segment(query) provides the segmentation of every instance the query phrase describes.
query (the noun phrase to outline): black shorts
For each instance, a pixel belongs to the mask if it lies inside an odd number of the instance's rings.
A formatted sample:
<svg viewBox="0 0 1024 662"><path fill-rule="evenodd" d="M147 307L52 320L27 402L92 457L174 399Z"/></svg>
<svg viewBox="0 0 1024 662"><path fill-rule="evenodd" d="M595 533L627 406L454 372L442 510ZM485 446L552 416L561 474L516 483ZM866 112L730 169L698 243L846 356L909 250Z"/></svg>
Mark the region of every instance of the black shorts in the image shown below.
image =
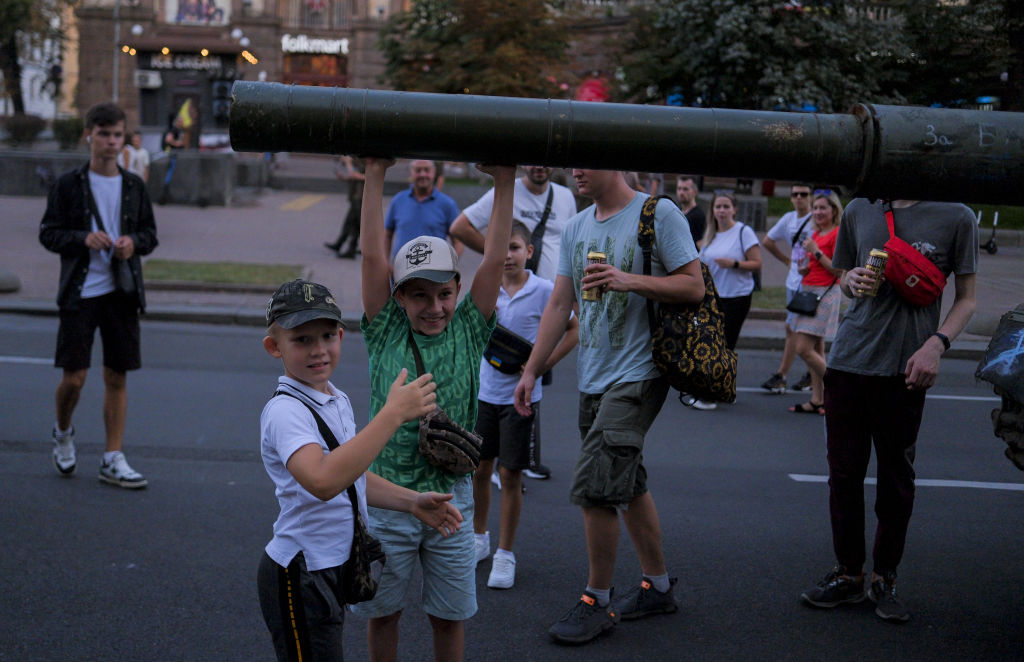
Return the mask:
<svg viewBox="0 0 1024 662"><path fill-rule="evenodd" d="M135 299L116 293L111 293L99 297L82 299L77 310L61 310L55 357L55 367L73 371L90 368L95 331L99 327L103 348L103 365L117 373L141 368L139 316Z"/></svg>
<svg viewBox="0 0 1024 662"><path fill-rule="evenodd" d="M480 400L478 410L478 416L475 432L482 437L481 459L490 460L497 457L501 466L511 470L524 470L530 467L530 448L533 435L538 427L534 425L534 421L539 415L539 402L533 403L531 414L525 418L518 414L513 405L495 405Z"/></svg>

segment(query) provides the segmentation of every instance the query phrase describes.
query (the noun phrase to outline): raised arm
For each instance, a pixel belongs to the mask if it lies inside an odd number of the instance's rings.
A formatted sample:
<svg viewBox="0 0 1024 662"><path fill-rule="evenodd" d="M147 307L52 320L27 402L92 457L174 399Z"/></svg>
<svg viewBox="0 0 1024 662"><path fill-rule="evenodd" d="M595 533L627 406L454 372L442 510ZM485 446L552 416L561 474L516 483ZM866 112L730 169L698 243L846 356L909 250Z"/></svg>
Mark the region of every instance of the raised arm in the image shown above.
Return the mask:
<svg viewBox="0 0 1024 662"><path fill-rule="evenodd" d="M505 258L507 254L513 213L513 191L516 167L512 166L481 166L480 170L494 177L494 201L484 245L483 258L476 272L470 292L473 300L485 319L489 319L494 311L500 286Z"/></svg>
<svg viewBox="0 0 1024 662"><path fill-rule="evenodd" d="M361 274L362 278L362 303L367 320L372 321L387 303L391 296L389 255L383 216L383 185L386 171L395 161L388 159L379 159L370 157L365 159L365 186L362 200L360 230L360 246L362 254Z"/></svg>

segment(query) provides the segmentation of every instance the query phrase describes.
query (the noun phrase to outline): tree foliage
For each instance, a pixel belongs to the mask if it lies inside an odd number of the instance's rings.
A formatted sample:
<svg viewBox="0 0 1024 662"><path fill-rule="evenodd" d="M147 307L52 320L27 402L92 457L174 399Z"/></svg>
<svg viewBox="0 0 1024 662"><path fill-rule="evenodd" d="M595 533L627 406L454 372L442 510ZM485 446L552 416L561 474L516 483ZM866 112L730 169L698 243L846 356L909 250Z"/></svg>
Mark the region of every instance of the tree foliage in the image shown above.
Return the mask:
<svg viewBox="0 0 1024 662"><path fill-rule="evenodd" d="M985 94L999 95L1003 87L998 78L1005 69L1010 52L1007 29L1006 5L1013 3L1002 0L978 0L963 4L932 1L906 3L901 10L903 37L911 52L905 66L906 76L904 93L910 103L921 105L940 104L944 106L956 106L973 101L977 96Z"/></svg>
<svg viewBox="0 0 1024 662"><path fill-rule="evenodd" d="M562 60L569 43L569 35L564 18L548 3L537 0L414 0L410 11L393 16L381 31L379 45L386 58L385 82L400 90L526 97L557 96L559 82L564 76Z"/></svg>
<svg viewBox="0 0 1024 662"><path fill-rule="evenodd" d="M24 102L22 92L22 62L27 53L34 52L43 58L42 64L51 71L47 85L51 96L55 98L60 94L60 68L54 69L55 65L59 67L64 33L61 13L75 0L0 0L0 71L3 75L3 92L10 98L16 114L24 114Z"/></svg>
<svg viewBox="0 0 1024 662"><path fill-rule="evenodd" d="M1014 82L1024 76L1023 48L1012 37L1017 0L970 0L966 2L915 0L899 3L819 0L815 2L671 0L652 0L639 8L622 52L620 98L655 103L676 95L687 105L766 109L814 108L823 112L845 111L855 102L960 105L981 95L1011 92ZM1024 36L1024 12L1016 11L1020 36ZM998 76L1009 68L1010 86L1001 84Z"/></svg>

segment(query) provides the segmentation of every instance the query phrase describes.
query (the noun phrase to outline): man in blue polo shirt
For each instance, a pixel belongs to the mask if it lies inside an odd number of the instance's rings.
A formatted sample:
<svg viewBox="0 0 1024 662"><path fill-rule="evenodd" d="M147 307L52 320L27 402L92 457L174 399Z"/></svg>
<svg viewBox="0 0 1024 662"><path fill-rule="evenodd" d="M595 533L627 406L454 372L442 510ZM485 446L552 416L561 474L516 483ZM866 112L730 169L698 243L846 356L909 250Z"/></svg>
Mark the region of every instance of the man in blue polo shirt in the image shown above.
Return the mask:
<svg viewBox="0 0 1024 662"><path fill-rule="evenodd" d="M453 199L434 188L436 169L433 161L425 160L415 160L410 163L410 177L412 184L410 188L394 196L388 210L385 222L389 251L392 258L398 247L419 236L426 235L447 239L450 226L459 214L459 209Z"/></svg>

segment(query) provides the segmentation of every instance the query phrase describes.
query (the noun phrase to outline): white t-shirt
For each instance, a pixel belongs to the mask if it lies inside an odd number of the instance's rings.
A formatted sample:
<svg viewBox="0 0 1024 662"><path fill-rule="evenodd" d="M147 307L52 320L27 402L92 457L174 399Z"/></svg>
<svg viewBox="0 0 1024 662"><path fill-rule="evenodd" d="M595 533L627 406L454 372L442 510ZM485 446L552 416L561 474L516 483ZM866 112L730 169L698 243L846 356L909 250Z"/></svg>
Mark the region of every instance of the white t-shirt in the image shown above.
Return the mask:
<svg viewBox="0 0 1024 662"><path fill-rule="evenodd" d="M554 190L551 209L545 228L540 259L536 272L537 275L553 282L557 274L561 233L567 221L576 214L577 210L574 196L569 189L553 182L548 183ZM533 194L523 182L521 178L517 178L514 185L513 202L513 218L522 222L532 232L543 216L549 189L538 195ZM493 188L462 212L476 229L484 234L488 226L493 206L494 193Z"/></svg>
<svg viewBox="0 0 1024 662"><path fill-rule="evenodd" d="M527 270L529 280L511 298L503 288L500 289L496 305L497 323L529 341L534 342L539 328L540 319L554 286L552 282L537 276ZM484 359L481 363L479 400L496 405L513 404L515 388L519 380L519 374L503 374ZM531 403L541 401L542 393L541 380L537 380L532 395Z"/></svg>
<svg viewBox="0 0 1024 662"><path fill-rule="evenodd" d="M730 260L744 260L746 250L759 244L757 236L750 227L737 221L728 231L716 233L710 244L701 249L700 258L708 267L714 280L716 288L720 297L731 298L749 295L754 289L753 273L746 270L720 267L714 258L726 258Z"/></svg>
<svg viewBox="0 0 1024 662"><path fill-rule="evenodd" d="M267 554L282 567L286 567L298 552L303 552L309 571L340 566L348 559L353 529L352 508L346 490L326 502L312 495L300 485L286 467L291 455L305 445L318 444L325 455L330 452L318 429L315 419L305 405L292 397L281 395L270 399L263 409L260 420L262 459L267 472L274 484L280 512L273 528L274 535L266 547ZM348 396L329 383L330 395L315 390L287 376L278 378L278 389L295 395L312 406L325 421L342 446L356 433L353 411ZM366 522L365 475L361 475L355 483L362 513Z"/></svg>
<svg viewBox="0 0 1024 662"><path fill-rule="evenodd" d="M812 234L814 230L814 223L810 221L810 213L803 216L798 216L796 211L790 211L783 215L775 225L766 233L766 237L772 239L784 253L787 247L792 251L794 235L800 230L797 245ZM792 260L786 279L785 288L792 290L799 290L802 278L798 271L799 266L796 260Z"/></svg>
<svg viewBox="0 0 1024 662"><path fill-rule="evenodd" d="M122 156L119 160L124 168L143 179L145 182L145 170L150 164L150 156L148 151L144 148L135 148L131 145L126 145L125 150L128 155L125 163L124 152L122 152Z"/></svg>
<svg viewBox="0 0 1024 662"><path fill-rule="evenodd" d="M92 231L104 231L114 242L119 238L121 203L122 179L120 174L111 177L100 175L89 169L89 186L100 218L96 219L90 211ZM90 249L90 263L81 294L81 298L95 298L114 291L115 285L111 264L113 253L113 247L101 251Z"/></svg>

